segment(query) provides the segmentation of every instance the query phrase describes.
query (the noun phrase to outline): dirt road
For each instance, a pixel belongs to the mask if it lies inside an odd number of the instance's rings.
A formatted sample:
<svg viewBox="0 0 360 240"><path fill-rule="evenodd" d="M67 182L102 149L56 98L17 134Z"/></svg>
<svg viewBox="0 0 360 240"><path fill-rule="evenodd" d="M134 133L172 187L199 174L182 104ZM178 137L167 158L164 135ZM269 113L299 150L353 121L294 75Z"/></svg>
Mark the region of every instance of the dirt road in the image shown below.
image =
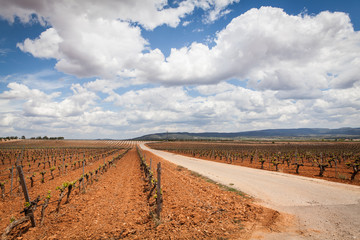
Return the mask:
<svg viewBox="0 0 360 240"><path fill-rule="evenodd" d="M289 229L289 232L268 235L264 234L258 236L259 238L274 239L360 239L360 187L325 181L316 179L297 176L275 172L271 172L243 167L191 158L157 150L150 149L141 143L141 148L149 151L171 162L197 172L218 182L238 189L254 197L262 204L280 211L292 214L298 218L294 229Z"/></svg>

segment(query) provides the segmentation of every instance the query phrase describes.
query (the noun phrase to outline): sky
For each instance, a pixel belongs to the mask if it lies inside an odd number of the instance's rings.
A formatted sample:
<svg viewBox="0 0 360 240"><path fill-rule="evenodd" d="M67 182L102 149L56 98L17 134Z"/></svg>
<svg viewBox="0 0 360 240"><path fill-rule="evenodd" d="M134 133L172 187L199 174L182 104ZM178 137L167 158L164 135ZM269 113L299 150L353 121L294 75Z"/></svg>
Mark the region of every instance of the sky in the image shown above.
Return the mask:
<svg viewBox="0 0 360 240"><path fill-rule="evenodd" d="M62 136L69 139L97 139L102 138L125 139L160 132L235 132L266 129L287 128L327 128L360 127L360 1L354 0L174 0L103 0L0 0L0 136L53 137Z"/></svg>

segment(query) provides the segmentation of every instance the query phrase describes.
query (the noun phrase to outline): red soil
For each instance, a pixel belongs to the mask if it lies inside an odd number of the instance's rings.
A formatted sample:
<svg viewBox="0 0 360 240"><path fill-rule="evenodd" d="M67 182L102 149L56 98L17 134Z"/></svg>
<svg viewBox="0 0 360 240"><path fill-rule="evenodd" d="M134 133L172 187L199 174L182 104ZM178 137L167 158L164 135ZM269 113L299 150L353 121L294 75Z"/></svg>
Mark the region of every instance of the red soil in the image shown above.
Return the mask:
<svg viewBox="0 0 360 240"><path fill-rule="evenodd" d="M224 238L229 239L239 238L248 240L257 230L268 231L280 231L288 217L275 211L254 204L251 199L240 196L233 192L225 191L218 185L208 182L185 169L158 158L150 153L146 153L147 161L151 156L153 167L159 160L162 164L162 188L164 201L161 221L151 217L149 204L146 198L145 185L140 167L140 162L135 149L131 149L128 153L91 185L87 186L86 193L81 192L77 189L72 193L70 203L61 205L60 213L55 213L56 203L51 203L46 210L44 225L39 225L41 206L35 212L37 227L30 229L30 222L15 229L8 239L122 239L218 239ZM0 201L0 228L4 229L9 223L10 217L20 218L24 202L23 197L20 195ZM39 183L30 190L30 195L33 200L38 194L44 196L48 189L54 189L59 183L75 178L81 173L74 170L66 176L61 176L43 184ZM58 192L53 190L51 201L57 200Z"/></svg>
<svg viewBox="0 0 360 240"><path fill-rule="evenodd" d="M339 163L336 169L333 162L332 167L327 167L322 177L319 176L319 167L317 167L315 163L311 162L304 162L304 166L299 167L299 174L296 174L296 166L291 164L288 167L286 163L278 165L278 171L280 172L303 176L314 178L322 179L330 181L343 183L356 185L360 185L360 174L357 175L354 180L349 180L352 173L352 169L346 166L343 161L340 165ZM147 145L152 148L157 149L161 149L169 147L175 149L178 147L180 149L184 148L184 146L198 146L198 149L206 148L207 149L211 149L211 145L215 143L211 143L174 142L170 142L168 143L164 142L162 143L152 143ZM254 168L261 169L261 163L256 155L252 163L250 163L250 158L248 157L244 158L244 162L240 159L234 160L231 163L227 162L224 157L221 161L219 158L215 159L210 157L200 156L196 155L195 157L206 160L224 163L232 164L241 166ZM272 171L276 170L275 166L267 160L266 161L263 166L264 170ZM277 147L277 145L282 146L286 146L286 143L279 143L275 144L265 143L255 144L257 143L253 143L249 146L253 147L257 145L262 146L267 145ZM297 144L300 150L302 145L311 145L311 142L297 142L292 144ZM169 150L171 152L182 155L190 157L194 157L193 155L189 154L181 153L177 151L173 151ZM359 148L360 144L358 143L347 143L350 145ZM321 143L324 145L335 146L337 143ZM216 143L216 145L230 145L233 143ZM232 145L236 146L236 142Z"/></svg>

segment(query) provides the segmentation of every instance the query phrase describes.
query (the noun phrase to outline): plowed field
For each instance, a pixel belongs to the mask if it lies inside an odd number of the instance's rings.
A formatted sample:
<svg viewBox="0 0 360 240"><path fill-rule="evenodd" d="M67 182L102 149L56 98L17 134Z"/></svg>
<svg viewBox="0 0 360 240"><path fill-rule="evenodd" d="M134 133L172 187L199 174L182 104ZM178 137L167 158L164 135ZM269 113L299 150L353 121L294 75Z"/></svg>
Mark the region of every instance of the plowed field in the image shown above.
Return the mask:
<svg viewBox="0 0 360 240"><path fill-rule="evenodd" d="M162 162L162 176L163 208L160 221L150 215L150 208L148 204L143 175L140 169L140 160L134 147L113 166L98 177L92 184L88 185L85 192L77 188L72 193L69 203L65 204L63 199L59 213L55 212L56 204L59 194L55 189L61 182L68 181L81 173L81 169L75 170L64 176L59 176L42 184L38 182L30 191L30 198L34 200L38 194L42 196L51 188L51 202L45 213L44 225L39 225L41 205L35 210L36 228L30 228L30 221L18 227L9 235L9 239L195 239L249 239L256 231L280 231L285 228L289 218L276 211L257 205L250 198L231 191L225 190L219 185L209 181L183 168L177 166L147 152L146 159L152 158L153 166L158 162ZM0 200L0 226L3 232L11 218L18 219L23 215L19 213L23 208L24 201L22 193Z"/></svg>

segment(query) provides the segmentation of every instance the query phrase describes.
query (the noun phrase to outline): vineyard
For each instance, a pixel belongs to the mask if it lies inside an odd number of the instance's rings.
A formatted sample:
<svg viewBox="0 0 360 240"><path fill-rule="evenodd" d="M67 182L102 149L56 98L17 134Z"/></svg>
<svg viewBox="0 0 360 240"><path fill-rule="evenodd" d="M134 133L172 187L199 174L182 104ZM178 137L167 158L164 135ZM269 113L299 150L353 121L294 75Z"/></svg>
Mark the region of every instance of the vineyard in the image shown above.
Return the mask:
<svg viewBox="0 0 360 240"><path fill-rule="evenodd" d="M360 168L360 143L348 143L312 142L314 143L298 142L291 143L285 142L276 143L268 142L260 143L248 142L250 143L222 142L213 143L205 142L160 142L147 144L152 148L171 152L188 156L214 161L273 171L277 171L311 177L352 184L360 185L360 177L358 173Z"/></svg>
<svg viewBox="0 0 360 240"><path fill-rule="evenodd" d="M236 238L248 238L258 229L269 231L283 227L283 217L277 212L254 204L251 199L204 179L185 169L167 162L152 154L135 147L137 143L122 141L70 141L21 140L0 144L0 181L1 185L0 212L1 239L73 239L128 238L163 239L184 237L201 239Z"/></svg>
<svg viewBox="0 0 360 240"><path fill-rule="evenodd" d="M8 216L9 225L6 228L1 238L6 239L13 229L30 219L32 227L39 225L43 225L45 217L51 213L59 213L62 205L70 202L74 194L86 193L87 188L99 180L102 175L129 151L130 145L126 143L117 144L95 147L70 144L73 147L63 146L59 146L55 147L47 146L48 142L40 141L22 141L23 147L20 148L16 145L20 142L15 142L11 144L2 144L0 154L0 181L2 205L1 220L1 225L3 229L6 224L2 216ZM36 221L34 215L39 219ZM31 146L27 146L30 142ZM24 213L24 217L20 214Z"/></svg>

